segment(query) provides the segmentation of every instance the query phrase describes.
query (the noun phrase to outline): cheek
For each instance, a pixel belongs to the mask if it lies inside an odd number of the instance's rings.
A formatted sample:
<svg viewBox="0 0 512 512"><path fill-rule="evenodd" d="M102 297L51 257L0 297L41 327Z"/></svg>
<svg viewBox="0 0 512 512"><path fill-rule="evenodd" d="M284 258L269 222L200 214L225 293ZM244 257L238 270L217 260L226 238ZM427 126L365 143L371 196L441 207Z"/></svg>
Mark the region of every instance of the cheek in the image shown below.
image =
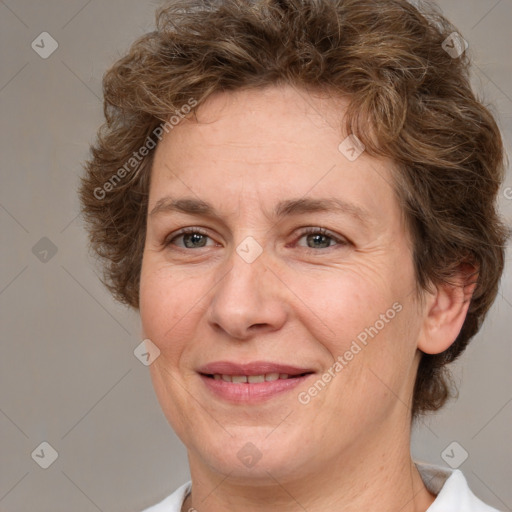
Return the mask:
<svg viewBox="0 0 512 512"><path fill-rule="evenodd" d="M416 349L416 339L419 326L417 312L410 291L412 274L395 275L381 268L377 273L374 269L365 271L359 267L342 271L332 271L315 275L305 273L295 281L294 293L305 300L300 307L300 321L312 335L315 340L323 346L330 357L325 363L336 375L334 387L341 392L345 389L355 402L358 395L363 408L366 403L370 409L393 399L393 390L398 390L404 382L408 381ZM343 368L338 374L331 365L341 357ZM350 403L355 406L351 398Z"/></svg>
<svg viewBox="0 0 512 512"><path fill-rule="evenodd" d="M314 335L316 339L326 346L334 357L347 350L351 342L361 333L363 338L366 329L381 321L380 316L388 311L397 300L398 293L386 282L380 277L368 276L354 269L328 269L327 271L312 273L303 273L299 276L289 275L288 279L296 278L293 290L295 294L301 301L297 303L301 316L301 320ZM388 316L394 315L393 309Z"/></svg>
<svg viewBox="0 0 512 512"><path fill-rule="evenodd" d="M152 340L166 356L179 352L191 336L192 329L197 322L197 315L201 313L205 303L201 301L207 290L199 279L188 276L177 277L173 269L166 267L151 269L148 263L147 268L143 268L141 275L140 296L140 316L142 325L143 335Z"/></svg>
<svg viewBox="0 0 512 512"><path fill-rule="evenodd" d="M182 413L189 409L190 396L179 369L183 362L187 349L192 348L190 341L194 339L197 322L197 314L202 315L200 297L205 295L193 283L199 280L189 277L178 279L172 269L155 264L152 268L147 260L141 272L140 297L140 314L143 336L150 339L160 350L160 355L149 368L154 389L163 411L174 430L182 440L186 440L189 427L187 417Z"/></svg>

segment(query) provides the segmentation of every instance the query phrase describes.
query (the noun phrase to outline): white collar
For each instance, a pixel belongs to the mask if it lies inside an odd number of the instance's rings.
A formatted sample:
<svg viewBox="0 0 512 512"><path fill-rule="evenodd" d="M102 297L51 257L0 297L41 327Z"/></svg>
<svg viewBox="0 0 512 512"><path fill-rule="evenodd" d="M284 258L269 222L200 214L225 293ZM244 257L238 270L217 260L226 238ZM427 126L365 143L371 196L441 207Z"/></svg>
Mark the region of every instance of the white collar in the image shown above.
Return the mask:
<svg viewBox="0 0 512 512"><path fill-rule="evenodd" d="M498 512L497 510L485 504L472 493L462 472L458 469L454 470L444 467L423 463L416 462L416 466L427 489L437 496L435 500L426 512Z"/></svg>

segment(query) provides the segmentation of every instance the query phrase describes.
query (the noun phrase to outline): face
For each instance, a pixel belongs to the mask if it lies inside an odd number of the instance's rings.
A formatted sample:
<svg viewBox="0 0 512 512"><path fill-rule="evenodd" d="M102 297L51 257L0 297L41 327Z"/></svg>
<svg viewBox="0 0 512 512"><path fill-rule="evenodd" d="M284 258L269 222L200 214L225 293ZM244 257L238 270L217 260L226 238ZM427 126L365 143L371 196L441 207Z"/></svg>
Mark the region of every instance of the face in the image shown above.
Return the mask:
<svg viewBox="0 0 512 512"><path fill-rule="evenodd" d="M266 478L269 471L276 479L312 473L332 462L352 461L371 446L388 446L393 436L400 435L408 443L409 407L418 360L417 341L421 332L421 312L416 297L411 244L392 184L393 163L363 154L351 161L354 152L338 146L345 138L340 129L345 102L286 87L214 94L197 110L197 120L183 120L157 146L151 180L147 226L140 287L140 311L143 335L157 346L161 355L149 366L154 386L165 415L188 449L191 468L201 466L238 478Z"/></svg>

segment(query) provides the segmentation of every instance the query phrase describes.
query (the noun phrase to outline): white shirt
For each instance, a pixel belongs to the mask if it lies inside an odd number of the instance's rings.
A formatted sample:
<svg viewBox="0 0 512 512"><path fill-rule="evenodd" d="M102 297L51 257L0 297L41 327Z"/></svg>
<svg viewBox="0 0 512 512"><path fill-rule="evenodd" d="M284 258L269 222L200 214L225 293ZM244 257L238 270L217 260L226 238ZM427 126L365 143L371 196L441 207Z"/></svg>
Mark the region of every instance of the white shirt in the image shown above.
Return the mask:
<svg viewBox="0 0 512 512"><path fill-rule="evenodd" d="M437 496L435 500L426 512L500 512L485 504L472 493L465 478L460 470L453 470L437 466L419 463L415 463L418 469L425 485L430 492ZM181 486L173 493L161 502L143 511L144 512L180 512L184 501L191 488L191 482L189 481Z"/></svg>

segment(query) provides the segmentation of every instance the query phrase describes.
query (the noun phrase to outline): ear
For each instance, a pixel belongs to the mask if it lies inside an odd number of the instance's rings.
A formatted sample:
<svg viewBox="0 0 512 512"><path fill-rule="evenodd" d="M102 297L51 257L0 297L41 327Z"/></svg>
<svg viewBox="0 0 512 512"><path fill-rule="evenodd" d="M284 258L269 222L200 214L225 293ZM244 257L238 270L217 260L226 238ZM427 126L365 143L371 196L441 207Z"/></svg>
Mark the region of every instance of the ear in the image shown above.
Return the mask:
<svg viewBox="0 0 512 512"><path fill-rule="evenodd" d="M464 263L460 265L455 276L447 283L435 285L435 293L426 293L423 326L418 341L418 349L427 354L435 354L440 353L448 349L458 336L465 320L471 299L475 289L478 276L478 273L473 265Z"/></svg>

